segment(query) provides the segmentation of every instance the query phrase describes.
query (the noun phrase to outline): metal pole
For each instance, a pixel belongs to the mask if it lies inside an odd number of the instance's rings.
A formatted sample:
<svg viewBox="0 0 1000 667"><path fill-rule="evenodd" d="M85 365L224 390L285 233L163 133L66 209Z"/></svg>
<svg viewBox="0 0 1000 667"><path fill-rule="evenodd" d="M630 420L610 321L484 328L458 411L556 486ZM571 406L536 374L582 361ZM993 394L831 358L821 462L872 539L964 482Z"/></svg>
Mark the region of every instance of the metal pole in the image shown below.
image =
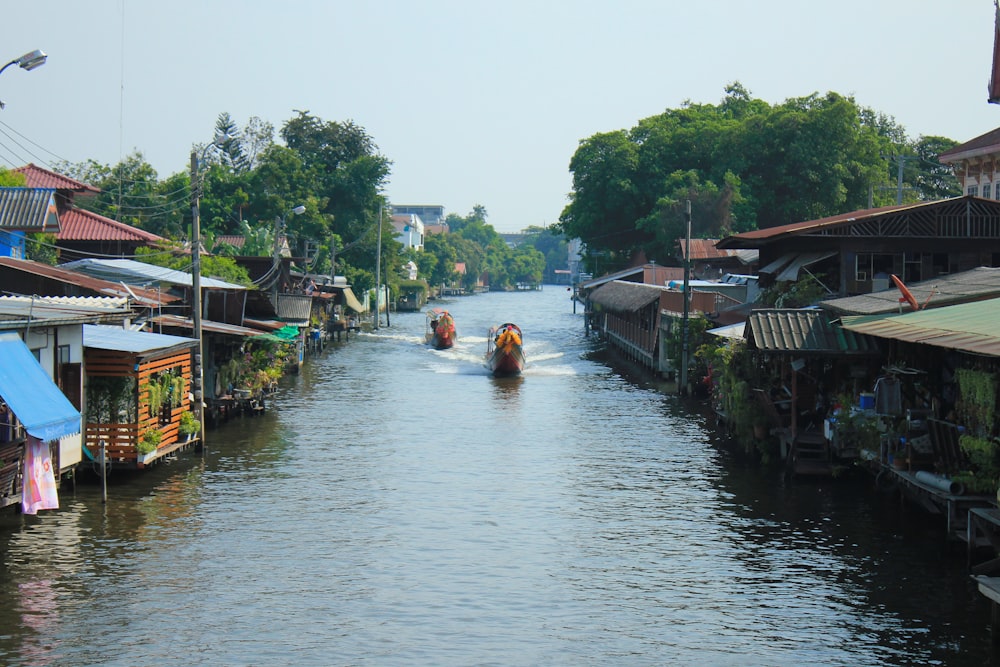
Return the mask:
<svg viewBox="0 0 1000 667"><path fill-rule="evenodd" d="M192 221L191 247L192 257L192 312L193 334L197 342L194 360L194 415L199 424L198 438L204 457L207 450L205 439L204 398L203 387L203 362L201 272L200 210L199 206L200 186L198 170L198 155L192 150L191 157Z"/></svg>
<svg viewBox="0 0 1000 667"><path fill-rule="evenodd" d="M900 156L896 159L898 160L897 175L897 205L902 204L903 182L903 172L906 157Z"/></svg>
<svg viewBox="0 0 1000 667"><path fill-rule="evenodd" d="M381 205L379 209L378 226L376 268L375 295L376 293L374 320L374 329L378 331L380 322L380 305L381 289L380 284L381 278L380 274L381 254L382 228L382 209Z"/></svg>
<svg viewBox="0 0 1000 667"><path fill-rule="evenodd" d="M682 353L681 358L680 379L678 388L680 395L687 395L689 343L689 295L691 228L691 201L686 200L686 240L684 270L683 293Z"/></svg>
<svg viewBox="0 0 1000 667"><path fill-rule="evenodd" d="M106 448L106 442L102 438L100 441L100 461L101 469L102 491L102 503L107 504L107 471Z"/></svg>

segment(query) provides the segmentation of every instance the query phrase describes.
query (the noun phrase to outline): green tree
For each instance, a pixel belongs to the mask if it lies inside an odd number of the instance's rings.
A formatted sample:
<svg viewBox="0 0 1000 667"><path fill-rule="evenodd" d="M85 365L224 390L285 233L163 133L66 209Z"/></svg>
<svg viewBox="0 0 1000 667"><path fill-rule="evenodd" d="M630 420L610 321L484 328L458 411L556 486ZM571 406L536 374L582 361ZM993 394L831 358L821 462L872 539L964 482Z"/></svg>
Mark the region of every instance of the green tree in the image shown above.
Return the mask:
<svg viewBox="0 0 1000 667"><path fill-rule="evenodd" d="M603 271L619 268L641 251L659 258L671 256L683 226L678 207L686 198L692 201L694 225L702 225L698 234L713 236L823 217L866 207L871 196L879 206L893 196L881 187L895 177L882 155L909 151L926 153L928 167L908 177L922 197L946 193L947 175L930 164L930 154L949 140L908 142L903 128L889 116L858 105L852 98L833 93L793 98L774 106L755 98L738 82L728 85L724 99L717 105L689 103L639 121L633 129L601 133L581 141L569 164L574 179L569 203L560 216L559 231L585 242L587 267L593 271L599 259Z"/></svg>

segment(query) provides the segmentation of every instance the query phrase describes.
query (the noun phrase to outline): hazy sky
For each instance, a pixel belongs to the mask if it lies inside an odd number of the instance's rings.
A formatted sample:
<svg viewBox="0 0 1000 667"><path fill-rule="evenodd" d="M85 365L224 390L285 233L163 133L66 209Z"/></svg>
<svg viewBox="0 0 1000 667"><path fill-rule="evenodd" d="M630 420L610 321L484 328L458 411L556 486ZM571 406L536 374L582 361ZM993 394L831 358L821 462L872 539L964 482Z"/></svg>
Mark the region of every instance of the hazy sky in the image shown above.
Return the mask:
<svg viewBox="0 0 1000 667"><path fill-rule="evenodd" d="M738 80L755 96L771 103L834 90L895 118L911 136L938 135L965 141L1000 126L1000 106L986 104L994 35L993 0L607 0L509 0L501 2L422 0L173 0L40 0L4 3L0 25L3 63L39 47L50 56L46 65L29 73L11 66L0 77L0 166L94 160L111 166L138 149L162 177L187 169L192 144L211 141L217 115L228 111L241 126L254 115L279 127L301 109L328 122L350 120L365 128L393 166L385 195L398 204L437 204L463 216L482 203L497 231L556 223L572 186L568 165L579 141L600 132L630 128L641 119L686 102L718 104L728 83Z"/></svg>

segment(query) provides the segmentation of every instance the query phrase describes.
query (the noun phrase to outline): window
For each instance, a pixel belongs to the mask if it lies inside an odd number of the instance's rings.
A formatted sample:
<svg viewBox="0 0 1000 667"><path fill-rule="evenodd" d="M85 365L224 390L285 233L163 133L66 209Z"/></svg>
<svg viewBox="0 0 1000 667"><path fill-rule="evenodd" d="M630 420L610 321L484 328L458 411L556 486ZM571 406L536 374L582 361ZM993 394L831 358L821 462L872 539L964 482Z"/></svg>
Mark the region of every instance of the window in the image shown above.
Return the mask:
<svg viewBox="0 0 1000 667"><path fill-rule="evenodd" d="M989 199L991 195L991 183L984 183L982 186L982 197Z"/></svg>
<svg viewBox="0 0 1000 667"><path fill-rule="evenodd" d="M967 192L966 190L967 195L978 196L978 187L977 185L967 186Z"/></svg>
<svg viewBox="0 0 1000 667"><path fill-rule="evenodd" d="M890 254L858 253L855 262L856 266L855 273L855 280L859 282L865 282L873 278L883 277L888 278L889 274L895 273L894 264L895 256Z"/></svg>

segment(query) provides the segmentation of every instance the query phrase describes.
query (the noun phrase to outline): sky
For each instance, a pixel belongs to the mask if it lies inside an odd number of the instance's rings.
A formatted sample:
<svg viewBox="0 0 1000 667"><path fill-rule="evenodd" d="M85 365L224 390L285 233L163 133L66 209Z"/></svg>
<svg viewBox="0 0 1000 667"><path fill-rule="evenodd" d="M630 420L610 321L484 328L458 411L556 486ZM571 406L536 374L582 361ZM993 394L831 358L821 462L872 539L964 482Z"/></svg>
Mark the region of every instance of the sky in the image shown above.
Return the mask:
<svg viewBox="0 0 1000 667"><path fill-rule="evenodd" d="M897 120L911 138L932 134L963 142L1000 126L1000 106L986 103L994 37L994 0L704 0L508 0L500 3L475 0L172 0L51 0L3 4L0 36L2 63L39 48L49 56L46 65L29 72L12 65L0 77L0 167L16 167L31 162L44 167L92 160L111 166L138 150L163 178L188 169L192 147L210 142L219 113L228 112L240 127L255 116L279 128L302 110L324 121L351 121L364 128L393 167L384 193L393 204L441 204L447 212L467 216L477 204L485 207L490 225L502 233L557 223L573 185L568 165L580 141L602 132L629 129L645 118L688 103L719 104L729 83L738 81L755 97L773 104L815 93L838 92Z"/></svg>

